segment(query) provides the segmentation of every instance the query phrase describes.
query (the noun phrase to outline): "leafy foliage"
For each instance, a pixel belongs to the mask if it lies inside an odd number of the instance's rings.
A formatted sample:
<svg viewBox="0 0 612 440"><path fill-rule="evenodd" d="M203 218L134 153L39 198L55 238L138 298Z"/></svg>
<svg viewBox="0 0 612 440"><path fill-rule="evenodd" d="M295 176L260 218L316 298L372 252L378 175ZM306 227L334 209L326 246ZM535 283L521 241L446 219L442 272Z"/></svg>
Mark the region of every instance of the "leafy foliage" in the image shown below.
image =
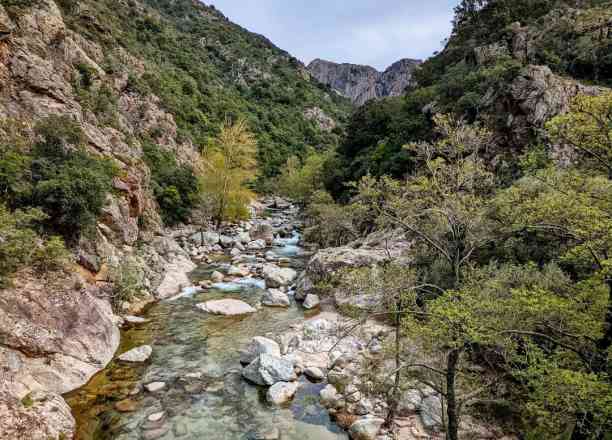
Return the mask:
<svg viewBox="0 0 612 440"><path fill-rule="evenodd" d="M252 179L256 164L256 155L257 142L253 134L249 131L246 121L242 119L234 123L226 121L217 137L211 144L203 156L203 169L201 173L201 180L204 202L209 213L218 226L224 221L242 219L248 216L248 204L254 196L245 186L248 181Z"/></svg>
<svg viewBox="0 0 612 440"><path fill-rule="evenodd" d="M338 133L327 133L320 130L314 122L304 120L304 109L317 106L341 123L350 108L350 103L310 79L299 61L277 48L264 38L231 23L213 7L189 0L149 0L134 2L98 1L88 0L81 3L96 20L96 26L77 16L69 18L69 26L105 47L109 56L109 69L125 70L126 66L114 49L119 46L126 48L130 53L146 61L146 73L142 76L130 71L129 89L134 92L151 92L160 97L165 108L174 115L181 136L189 139L202 148L219 133L219 128L227 118L247 118L258 142L258 158L262 179L276 175L289 156L304 153L308 146L334 146L338 141Z"/></svg>
<svg viewBox="0 0 612 440"><path fill-rule="evenodd" d="M187 221L192 209L197 204L198 190L198 180L191 166L178 164L172 152L164 150L159 146L148 141L144 141L143 148L146 162L152 172L152 186L154 194L161 210L162 218L166 224L171 225Z"/></svg>

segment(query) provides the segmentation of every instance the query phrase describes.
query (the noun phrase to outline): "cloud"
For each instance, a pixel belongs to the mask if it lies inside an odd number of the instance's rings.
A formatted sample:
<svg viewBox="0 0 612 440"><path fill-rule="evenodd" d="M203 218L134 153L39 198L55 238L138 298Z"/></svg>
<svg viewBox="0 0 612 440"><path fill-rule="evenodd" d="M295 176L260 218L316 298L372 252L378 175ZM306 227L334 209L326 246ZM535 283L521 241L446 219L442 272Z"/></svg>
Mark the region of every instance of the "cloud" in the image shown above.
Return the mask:
<svg viewBox="0 0 612 440"><path fill-rule="evenodd" d="M233 21L252 31L265 35L277 45L307 63L316 57L338 62L346 62L371 65L381 70L402 58L426 58L441 47L441 41L450 34L453 8L458 0L430 0L426 2L410 0L314 0L307 1L290 0L214 0L213 4Z"/></svg>

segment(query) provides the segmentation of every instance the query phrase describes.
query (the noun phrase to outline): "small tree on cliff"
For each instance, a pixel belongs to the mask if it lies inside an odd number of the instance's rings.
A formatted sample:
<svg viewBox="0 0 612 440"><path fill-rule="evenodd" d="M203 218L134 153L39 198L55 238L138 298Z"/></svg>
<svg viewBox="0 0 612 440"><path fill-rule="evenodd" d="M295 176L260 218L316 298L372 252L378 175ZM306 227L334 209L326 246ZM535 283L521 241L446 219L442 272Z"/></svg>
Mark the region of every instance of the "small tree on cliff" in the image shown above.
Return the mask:
<svg viewBox="0 0 612 440"><path fill-rule="evenodd" d="M255 138L248 128L245 120L241 119L233 123L229 120L222 126L219 134L203 154L201 177L203 196L213 221L219 227L223 221L243 218L247 216L247 205L254 195L246 186L247 181L253 178L257 166L256 155L257 143Z"/></svg>

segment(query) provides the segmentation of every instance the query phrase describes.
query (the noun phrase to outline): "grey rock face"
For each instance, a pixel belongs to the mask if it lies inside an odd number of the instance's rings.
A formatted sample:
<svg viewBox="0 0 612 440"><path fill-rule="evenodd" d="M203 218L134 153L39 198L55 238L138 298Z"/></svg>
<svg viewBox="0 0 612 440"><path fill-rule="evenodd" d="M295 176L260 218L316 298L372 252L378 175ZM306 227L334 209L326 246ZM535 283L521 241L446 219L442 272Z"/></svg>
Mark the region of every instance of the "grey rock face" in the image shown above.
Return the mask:
<svg viewBox="0 0 612 440"><path fill-rule="evenodd" d="M418 60L404 59L399 61L387 68L383 73L370 66L347 64L340 64L318 59L309 64L308 69L312 76L322 83L327 85L340 94L352 100L354 104L360 106L370 100L390 96L400 96L411 83L414 70L422 62Z"/></svg>

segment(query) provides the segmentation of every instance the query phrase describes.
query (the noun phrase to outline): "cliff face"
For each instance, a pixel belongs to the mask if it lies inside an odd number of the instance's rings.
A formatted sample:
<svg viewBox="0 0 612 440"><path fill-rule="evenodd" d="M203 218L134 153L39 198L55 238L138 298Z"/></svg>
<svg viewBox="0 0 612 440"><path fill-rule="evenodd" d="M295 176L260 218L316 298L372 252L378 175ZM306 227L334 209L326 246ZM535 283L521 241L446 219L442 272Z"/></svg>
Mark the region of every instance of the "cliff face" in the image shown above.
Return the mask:
<svg viewBox="0 0 612 440"><path fill-rule="evenodd" d="M374 67L350 64L340 64L318 59L308 64L308 71L320 82L327 85L340 94L350 99L355 104L359 106L370 100L391 96L400 96L410 84L414 70L421 62L417 60L403 59L393 64L383 72L379 72Z"/></svg>

